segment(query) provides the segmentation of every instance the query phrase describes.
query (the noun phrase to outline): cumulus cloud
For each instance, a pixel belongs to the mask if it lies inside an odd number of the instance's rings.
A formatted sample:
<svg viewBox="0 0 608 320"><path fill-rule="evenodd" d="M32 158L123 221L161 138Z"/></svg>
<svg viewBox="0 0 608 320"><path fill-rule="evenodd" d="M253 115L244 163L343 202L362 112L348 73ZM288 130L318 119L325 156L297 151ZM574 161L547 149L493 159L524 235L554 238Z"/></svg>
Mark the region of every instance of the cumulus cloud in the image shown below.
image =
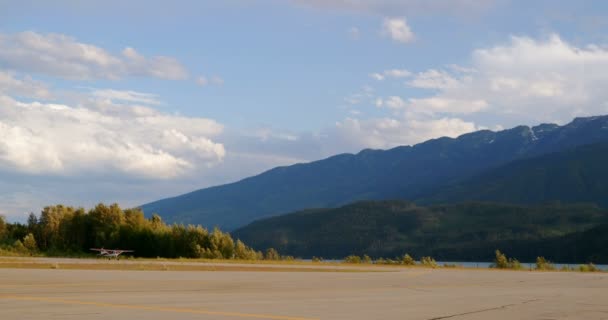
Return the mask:
<svg viewBox="0 0 608 320"><path fill-rule="evenodd" d="M507 43L487 48L478 49L473 52L471 58L471 66L444 70L432 69L418 74L407 84L418 88L437 89L436 93L431 96L409 100L415 108L445 113L472 114L483 112L493 114L497 119L506 115L524 123L532 123L544 121L555 121L564 122L576 116L603 114L608 113L607 105L608 93L605 89L608 84L608 49L593 44L581 47L570 44L555 34L545 39L535 39L528 37L512 37Z"/></svg>
<svg viewBox="0 0 608 320"><path fill-rule="evenodd" d="M14 73L2 71L0 69L0 93L9 93L15 95L29 98L44 99L52 98L52 95L47 87L44 83L34 80L29 77L18 78Z"/></svg>
<svg viewBox="0 0 608 320"><path fill-rule="evenodd" d="M147 105L156 105L160 104L160 102L157 95L128 90L99 89L92 91L92 96L100 99L112 101L139 103Z"/></svg>
<svg viewBox="0 0 608 320"><path fill-rule="evenodd" d="M196 84L202 87L208 86L209 85L222 86L224 83L224 79L218 76L213 76L210 78L200 75L196 80Z"/></svg>
<svg viewBox="0 0 608 320"><path fill-rule="evenodd" d="M384 80L385 79L385 75L380 73L371 73L369 76L374 79L380 81Z"/></svg>
<svg viewBox="0 0 608 320"><path fill-rule="evenodd" d="M478 112L482 111L488 107L488 103L484 100L480 99L471 100L465 99L455 99L435 97L431 97L429 98L423 98L419 99L413 98L409 100L412 110L417 112L426 114L443 113L458 113L465 114Z"/></svg>
<svg viewBox="0 0 608 320"><path fill-rule="evenodd" d="M386 105L386 107L393 109L401 109L405 107L406 106L406 102L400 97L396 96L390 96L380 105Z"/></svg>
<svg viewBox="0 0 608 320"><path fill-rule="evenodd" d="M13 34L0 33L0 65L7 69L44 74L70 79L118 79L129 76L151 77L170 80L180 80L188 78L188 72L175 58L163 56L146 57L130 47L125 48L120 55L114 55L104 49L94 45L80 42L73 38L62 34L44 34L29 31Z"/></svg>
<svg viewBox="0 0 608 320"><path fill-rule="evenodd" d="M30 103L21 102L2 94L0 101L0 170L8 172L21 172L27 174L75 175L84 173L91 174L120 173L128 176L160 179L177 177L199 167L212 165L222 160L225 155L224 146L210 139L222 132L222 126L213 120L201 118L189 118L165 114L146 107L115 103L110 100L98 99L94 94L91 99L77 106L34 102ZM113 95L128 101L133 97L125 96L109 91ZM134 94L135 100L141 100L142 94ZM144 99L148 99L148 95L143 95Z"/></svg>
<svg viewBox="0 0 608 320"><path fill-rule="evenodd" d="M451 76L450 74L444 71L433 69L423 72L419 73L410 81L408 83L409 86L417 88L432 89L447 89L456 87L459 83L459 81Z"/></svg>
<svg viewBox="0 0 608 320"><path fill-rule="evenodd" d="M196 80L197 85L198 85L203 87L208 85L209 84L209 80L204 76L199 76Z"/></svg>
<svg viewBox="0 0 608 320"><path fill-rule="evenodd" d="M455 118L425 119L407 118L409 117L397 118L375 118L363 120L350 117L336 124L336 141L352 149L371 148L380 148L384 149L402 145L408 145L418 143L433 138L444 136L455 137L465 133L473 131L477 129L474 123Z"/></svg>
<svg viewBox="0 0 608 320"><path fill-rule="evenodd" d="M546 122L566 122L577 116L588 116L608 113L608 93L605 89L608 85L608 48L597 45L576 46L565 41L558 34L542 39L515 36L505 43L475 50L471 54L470 65L449 65L444 68L435 68L409 75L411 79L406 84L409 88L422 89L415 98L402 98L398 96L373 97L374 106L388 109L392 113L389 117L368 119L347 118L337 123L336 132L347 145L356 146L385 147L420 142L426 139L442 136L455 136L484 127L508 126ZM376 75L386 78L389 73L383 72ZM476 119L476 123L467 119Z"/></svg>
<svg viewBox="0 0 608 320"><path fill-rule="evenodd" d="M382 34L389 37L393 40L400 43L408 43L414 40L414 34L411 30L405 18L385 18L383 22L382 30Z"/></svg>
<svg viewBox="0 0 608 320"><path fill-rule="evenodd" d="M385 70L382 72L371 73L369 76L374 79L380 81L381 81L387 78L405 78L411 76L411 72L405 69L391 69L389 70Z"/></svg>

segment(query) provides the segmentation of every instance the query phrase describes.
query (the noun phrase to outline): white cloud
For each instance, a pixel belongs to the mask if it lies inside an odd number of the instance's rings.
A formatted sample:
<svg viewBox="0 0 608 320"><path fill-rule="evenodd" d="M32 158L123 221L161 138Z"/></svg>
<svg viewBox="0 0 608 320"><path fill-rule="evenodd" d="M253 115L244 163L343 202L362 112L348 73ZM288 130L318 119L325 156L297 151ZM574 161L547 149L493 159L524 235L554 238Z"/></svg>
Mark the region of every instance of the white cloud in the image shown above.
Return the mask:
<svg viewBox="0 0 608 320"><path fill-rule="evenodd" d="M171 80L180 80L188 78L188 71L174 58L162 56L145 57L130 47L125 48L120 56L114 55L104 49L91 44L79 42L74 38L60 34L41 34L34 32L28 31L14 34L6 34L0 33L0 64L9 69L51 75L71 79L118 79L128 76L152 77Z"/></svg>
<svg viewBox="0 0 608 320"><path fill-rule="evenodd" d="M492 114L495 119L502 119L508 115L512 122L503 124L532 123L548 121L556 121L565 122L576 116L593 115L608 113L605 103L608 99L608 93L605 89L608 85L608 49L593 44L582 47L571 45L556 34L545 39L539 40L527 37L512 37L508 43L476 50L472 53L470 66L454 68L450 67L451 71L432 69L418 74L408 84L415 87L437 89L437 93L430 96L410 100L415 108L445 113L473 114L481 112Z"/></svg>
<svg viewBox="0 0 608 320"><path fill-rule="evenodd" d="M528 37L512 37L505 43L472 51L470 65L448 65L444 68L433 68L416 74L406 83L410 87L420 89L433 89L431 93L420 91L416 97L404 98L394 96L373 98L372 105L389 109L392 114L387 117L362 120L348 118L338 123L336 129L345 145L358 146L384 147L407 143L414 143L442 135L453 136L484 127L508 127L520 124L532 124L544 122L566 122L577 116L588 116L608 113L608 57L608 48L595 44L576 46L565 41L556 34L544 39L535 39ZM389 72L375 73L387 79Z"/></svg>
<svg viewBox="0 0 608 320"><path fill-rule="evenodd" d="M11 94L30 98L45 99L52 98L52 95L46 85L41 82L35 81L29 77L25 77L21 79L15 77L14 73L6 72L0 70L0 93Z"/></svg>
<svg viewBox="0 0 608 320"><path fill-rule="evenodd" d="M224 83L224 79L218 76L213 76L210 78L201 75L195 80L196 84L202 87L208 86L209 85L222 86Z"/></svg>
<svg viewBox="0 0 608 320"><path fill-rule="evenodd" d="M3 94L0 99L0 170L8 172L21 172L27 174L48 174L69 176L83 174L107 174L120 173L127 176L164 179L177 177L197 168L215 164L222 160L225 154L224 146L210 139L222 132L222 126L214 121L201 118L189 118L165 114L145 107L114 103L110 100L93 97L79 106L20 102ZM134 94L135 99L148 98L147 94ZM107 91L114 95L118 92Z"/></svg>
<svg viewBox="0 0 608 320"><path fill-rule="evenodd" d="M374 79L380 81L384 80L386 78L405 78L411 76L411 72L405 69L389 69L391 70L386 70L380 73L376 72L377 73L371 73L369 76Z"/></svg>
<svg viewBox="0 0 608 320"><path fill-rule="evenodd" d="M348 147L355 150L363 148L380 148L384 149L402 145L408 145L413 144L433 138L444 136L455 137L468 132L476 130L476 126L471 122L467 122L457 118L423 119L413 119L405 117L400 119L390 118L378 118L363 120L348 118L336 124L336 135L337 143Z"/></svg>
<svg viewBox="0 0 608 320"><path fill-rule="evenodd" d="M384 100L381 98L376 98L375 102L374 103L375 106L379 108L383 106L384 104Z"/></svg>
<svg viewBox="0 0 608 320"><path fill-rule="evenodd" d="M392 39L397 42L404 43L408 43L414 40L414 34L411 30L405 18L385 18L383 22L382 33L383 35L388 36Z"/></svg>
<svg viewBox="0 0 608 320"><path fill-rule="evenodd" d="M396 96L391 96L384 100L384 106L385 104L388 108L395 109L401 109L405 107L406 106L406 102L400 97Z"/></svg>
<svg viewBox="0 0 608 320"><path fill-rule="evenodd" d="M371 73L369 76L374 79L380 81L384 80L385 78L386 77L382 74L378 73Z"/></svg>
<svg viewBox="0 0 608 320"><path fill-rule="evenodd" d="M427 114L440 113L463 113L465 114L479 112L488 108L488 103L484 100L479 99L475 100L457 99L452 99L436 97L417 99L413 98L409 100L413 111Z"/></svg>
<svg viewBox="0 0 608 320"><path fill-rule="evenodd" d="M204 76L200 76L196 79L196 83L200 86L207 86L209 84L209 80Z"/></svg>
<svg viewBox="0 0 608 320"><path fill-rule="evenodd" d="M416 88L435 89L445 89L452 88L456 87L459 83L459 81L446 72L434 69L430 69L430 70L423 72L417 74L412 80L408 82L408 85Z"/></svg>
<svg viewBox="0 0 608 320"><path fill-rule="evenodd" d="M383 73L385 76L395 78L402 78L409 77L411 74L411 72L405 69L392 69L388 70L385 70Z"/></svg>
<svg viewBox="0 0 608 320"><path fill-rule="evenodd" d="M91 93L94 97L101 99L120 102L120 101L125 102L139 103L147 105L157 105L161 103L158 99L158 96L154 94L144 93L128 90L99 89L95 90Z"/></svg>

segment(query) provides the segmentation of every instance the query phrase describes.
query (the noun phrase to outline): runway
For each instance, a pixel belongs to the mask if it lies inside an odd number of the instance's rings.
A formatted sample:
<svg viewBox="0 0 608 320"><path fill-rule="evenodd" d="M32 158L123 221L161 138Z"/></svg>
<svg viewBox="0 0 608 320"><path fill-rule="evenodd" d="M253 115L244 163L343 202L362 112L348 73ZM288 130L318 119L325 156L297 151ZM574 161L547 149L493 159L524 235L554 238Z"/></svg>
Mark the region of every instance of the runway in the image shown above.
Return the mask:
<svg viewBox="0 0 608 320"><path fill-rule="evenodd" d="M369 272L301 272L295 267L293 271L150 271L36 269L0 269L0 319L169 319L173 320L188 319L244 320L251 319L300 320L327 319L583 319L608 319L608 274L602 273L500 271L452 269L395 268L380 272L372 267Z"/></svg>

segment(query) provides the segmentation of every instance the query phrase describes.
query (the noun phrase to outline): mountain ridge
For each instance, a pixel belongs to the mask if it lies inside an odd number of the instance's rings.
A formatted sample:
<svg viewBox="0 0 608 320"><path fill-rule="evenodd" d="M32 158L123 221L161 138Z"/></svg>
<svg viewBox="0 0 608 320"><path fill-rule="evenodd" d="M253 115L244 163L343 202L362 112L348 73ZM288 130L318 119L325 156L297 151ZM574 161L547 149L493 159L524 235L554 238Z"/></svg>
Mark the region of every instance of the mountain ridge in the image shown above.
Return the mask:
<svg viewBox="0 0 608 320"><path fill-rule="evenodd" d="M608 115L585 118L577 118L565 125L545 124L534 126L520 126L496 132L488 130L482 130L462 135L456 138L443 137L426 141L412 146L400 146L386 150L365 149L355 154L340 154L316 161L274 168L262 173L233 183L197 190L186 194L149 203L141 206L146 213L161 212L172 222L201 223L208 225L217 225L228 230L236 228L258 219L312 207L333 207L360 200L415 199L431 190L446 186L509 162L608 139Z"/></svg>

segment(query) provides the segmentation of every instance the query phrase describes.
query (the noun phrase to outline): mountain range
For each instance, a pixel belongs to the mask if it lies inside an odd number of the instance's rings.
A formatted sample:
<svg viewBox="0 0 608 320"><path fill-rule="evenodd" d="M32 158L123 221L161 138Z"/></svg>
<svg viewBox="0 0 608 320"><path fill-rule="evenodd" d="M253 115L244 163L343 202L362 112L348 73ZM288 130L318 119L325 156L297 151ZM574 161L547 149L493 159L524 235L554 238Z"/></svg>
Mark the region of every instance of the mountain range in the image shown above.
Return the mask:
<svg viewBox="0 0 608 320"><path fill-rule="evenodd" d="M534 127L520 126L498 132L483 130L452 138L445 137L431 140L412 146L402 146L387 150L364 150L356 154L341 154L323 160L272 169L263 173L234 183L198 190L190 193L145 204L141 208L148 214L159 212L171 222L196 223L233 230L256 220L308 208L338 207L355 201L368 200L407 199L426 204L475 200L491 200L516 203L541 203L549 201L578 202L591 202L606 205L606 170L602 164L608 163L608 115L584 118L577 118L565 125L543 124Z"/></svg>

